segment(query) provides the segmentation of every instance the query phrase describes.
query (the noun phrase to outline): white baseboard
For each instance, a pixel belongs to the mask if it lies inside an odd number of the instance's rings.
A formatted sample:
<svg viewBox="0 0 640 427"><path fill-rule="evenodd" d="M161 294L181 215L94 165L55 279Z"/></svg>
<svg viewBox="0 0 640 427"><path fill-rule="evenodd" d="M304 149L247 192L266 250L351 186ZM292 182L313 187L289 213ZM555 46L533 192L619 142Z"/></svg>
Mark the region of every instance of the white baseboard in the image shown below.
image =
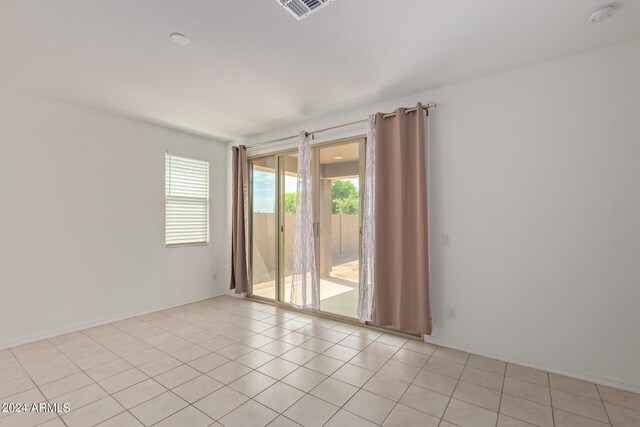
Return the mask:
<svg viewBox="0 0 640 427"><path fill-rule="evenodd" d="M223 295L225 293L217 293L217 294L193 300L192 299L150 309L145 309L141 311L133 311L86 322L79 323L59 328L49 330L39 333L0 341L0 350L58 336L118 321L151 313L212 298Z"/></svg>
<svg viewBox="0 0 640 427"><path fill-rule="evenodd" d="M640 393L640 384L629 383L617 378L605 376L587 375L576 372L570 372L559 369L553 367L515 359L502 355L490 353L474 348L463 343L453 341L443 338L432 336L424 336L424 341L431 344L450 348L481 356L487 357L540 370L586 381L602 385L616 388L636 393Z"/></svg>

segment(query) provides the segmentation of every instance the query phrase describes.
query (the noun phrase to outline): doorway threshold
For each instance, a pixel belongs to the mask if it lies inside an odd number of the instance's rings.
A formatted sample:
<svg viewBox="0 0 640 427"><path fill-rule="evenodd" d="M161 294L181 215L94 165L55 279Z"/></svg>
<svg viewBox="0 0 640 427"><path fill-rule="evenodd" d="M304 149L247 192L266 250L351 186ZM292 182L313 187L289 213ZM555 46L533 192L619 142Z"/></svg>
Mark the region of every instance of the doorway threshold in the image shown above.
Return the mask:
<svg viewBox="0 0 640 427"><path fill-rule="evenodd" d="M243 298L250 301L272 306L298 313L345 323L360 327L406 338L414 340L424 341L421 334L401 331L391 328L378 326L368 323L363 323L349 317L313 310L296 309L288 304L246 294Z"/></svg>

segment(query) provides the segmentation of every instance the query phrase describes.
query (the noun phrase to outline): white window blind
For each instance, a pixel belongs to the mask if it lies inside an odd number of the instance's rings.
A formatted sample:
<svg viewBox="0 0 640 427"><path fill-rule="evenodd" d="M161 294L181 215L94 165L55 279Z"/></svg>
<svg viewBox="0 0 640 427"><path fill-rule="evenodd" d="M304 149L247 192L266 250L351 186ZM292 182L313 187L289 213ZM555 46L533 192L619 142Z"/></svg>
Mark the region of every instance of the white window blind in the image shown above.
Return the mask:
<svg viewBox="0 0 640 427"><path fill-rule="evenodd" d="M209 243L209 162L174 155L166 152L166 246Z"/></svg>

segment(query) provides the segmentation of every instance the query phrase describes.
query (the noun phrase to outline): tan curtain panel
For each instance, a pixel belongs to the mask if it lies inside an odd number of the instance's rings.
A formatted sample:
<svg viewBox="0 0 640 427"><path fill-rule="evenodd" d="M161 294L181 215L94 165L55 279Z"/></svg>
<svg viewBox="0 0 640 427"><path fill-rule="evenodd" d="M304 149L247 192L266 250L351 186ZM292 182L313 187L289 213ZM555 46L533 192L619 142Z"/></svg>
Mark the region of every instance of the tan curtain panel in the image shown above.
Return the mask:
<svg viewBox="0 0 640 427"><path fill-rule="evenodd" d="M391 327L401 330L430 334L432 329L429 294L427 183L427 172L425 116L420 103L416 112L406 113L404 108L398 109L395 116L384 118L382 113L377 114L375 128L376 132L375 215L375 236L376 242L375 265L375 290L372 320L378 325Z"/></svg>
<svg viewBox="0 0 640 427"><path fill-rule="evenodd" d="M231 278L230 289L234 289L237 294L248 292L249 288L249 223L248 219L249 211L249 182L248 165L246 147L242 146L232 148L233 177L232 216L232 247Z"/></svg>

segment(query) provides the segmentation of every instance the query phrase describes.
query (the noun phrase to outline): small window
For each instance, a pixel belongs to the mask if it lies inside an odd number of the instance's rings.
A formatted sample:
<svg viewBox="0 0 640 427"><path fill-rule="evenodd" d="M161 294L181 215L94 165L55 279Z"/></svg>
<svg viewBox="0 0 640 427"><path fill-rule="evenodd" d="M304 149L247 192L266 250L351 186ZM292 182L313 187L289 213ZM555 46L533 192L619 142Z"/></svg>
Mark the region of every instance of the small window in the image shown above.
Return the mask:
<svg viewBox="0 0 640 427"><path fill-rule="evenodd" d="M173 246L209 243L209 162L174 155L166 152L166 246Z"/></svg>

